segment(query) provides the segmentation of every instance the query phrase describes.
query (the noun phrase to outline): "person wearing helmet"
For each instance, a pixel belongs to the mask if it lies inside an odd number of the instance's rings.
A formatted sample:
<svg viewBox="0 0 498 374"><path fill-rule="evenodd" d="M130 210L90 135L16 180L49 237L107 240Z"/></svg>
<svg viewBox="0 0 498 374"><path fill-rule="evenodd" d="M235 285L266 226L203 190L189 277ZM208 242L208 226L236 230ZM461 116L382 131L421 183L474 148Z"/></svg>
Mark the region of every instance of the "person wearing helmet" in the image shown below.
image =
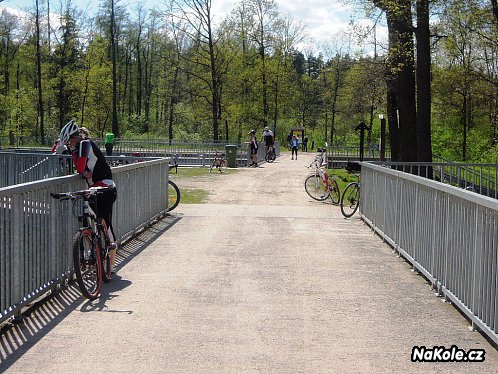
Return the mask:
<svg viewBox="0 0 498 374"><path fill-rule="evenodd" d="M107 163L105 157L97 145L90 138L86 138L86 134L81 132L77 125L72 120L61 129L60 138L60 143L66 146L71 153L72 159L78 173L86 179L89 187L105 187L110 188L97 196L97 216L104 219L108 227L109 238L115 249L110 252L112 270L114 270L115 251L117 248L115 241L115 236L112 224L112 215L113 205L117 197L116 185L112 179L112 173L110 167Z"/></svg>
<svg viewBox="0 0 498 374"><path fill-rule="evenodd" d="M263 133L263 140L265 143L265 148L267 154L269 149L274 143L274 135L272 131L267 127L265 127Z"/></svg>
<svg viewBox="0 0 498 374"><path fill-rule="evenodd" d="M252 163L248 166L252 166L257 167L258 165L257 155L258 151L258 142L256 138L256 135L255 130L251 130L248 134L250 136L250 140L245 144L249 144L250 148L250 152L252 160Z"/></svg>

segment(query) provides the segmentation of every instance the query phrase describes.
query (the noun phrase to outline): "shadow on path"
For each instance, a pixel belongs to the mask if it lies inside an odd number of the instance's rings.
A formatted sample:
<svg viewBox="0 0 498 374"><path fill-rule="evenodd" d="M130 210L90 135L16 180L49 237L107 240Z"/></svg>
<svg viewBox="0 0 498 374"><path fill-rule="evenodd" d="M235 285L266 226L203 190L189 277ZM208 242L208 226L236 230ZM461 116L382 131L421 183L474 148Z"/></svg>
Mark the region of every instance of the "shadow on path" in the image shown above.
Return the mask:
<svg viewBox="0 0 498 374"><path fill-rule="evenodd" d="M5 324L0 331L0 373L7 369L20 358L33 346L45 336L71 313L80 306L82 312L101 310L114 313L133 313L129 311L107 310L106 301L112 298L115 292L131 285L129 280L122 279L119 275L119 270L149 246L154 241L177 223L183 217L179 214L169 214L160 220L154 223L136 236L125 243L118 252L116 262L118 273L114 275L110 283L104 283L100 298L93 301L84 299L75 282L71 282L67 288L54 292L32 304L23 314L22 322L17 324L9 323Z"/></svg>

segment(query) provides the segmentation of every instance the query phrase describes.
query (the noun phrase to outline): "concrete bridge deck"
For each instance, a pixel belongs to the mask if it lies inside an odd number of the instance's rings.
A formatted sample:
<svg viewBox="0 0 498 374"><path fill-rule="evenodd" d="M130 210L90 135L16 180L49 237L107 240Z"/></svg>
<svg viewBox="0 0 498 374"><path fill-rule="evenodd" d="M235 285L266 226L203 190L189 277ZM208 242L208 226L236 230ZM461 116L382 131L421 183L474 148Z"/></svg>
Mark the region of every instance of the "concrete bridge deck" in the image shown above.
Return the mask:
<svg viewBox="0 0 498 374"><path fill-rule="evenodd" d="M181 188L204 188L211 192L208 204L180 205L172 214L124 246L119 256L118 273L111 283L106 285L99 300L90 303L81 297L77 288L71 287L34 308L23 324L3 331L0 342L0 372L7 373L207 373L498 373L498 351L481 334L469 330L469 324L453 306L436 297L427 283L418 275L357 217L344 220L338 207L313 201L306 194L303 183L312 154L304 154L295 162L285 153L276 162L257 168L247 168L231 174L186 179L172 175ZM485 349L485 362L445 363L412 363L411 356L413 346L443 346L449 348L454 345L463 350Z"/></svg>

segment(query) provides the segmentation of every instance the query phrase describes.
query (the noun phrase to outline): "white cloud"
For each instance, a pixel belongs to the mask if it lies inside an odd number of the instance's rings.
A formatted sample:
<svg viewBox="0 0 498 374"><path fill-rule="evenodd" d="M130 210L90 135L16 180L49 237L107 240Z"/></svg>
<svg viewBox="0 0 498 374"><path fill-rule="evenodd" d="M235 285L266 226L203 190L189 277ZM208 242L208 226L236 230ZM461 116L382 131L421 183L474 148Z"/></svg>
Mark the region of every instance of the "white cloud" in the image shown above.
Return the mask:
<svg viewBox="0 0 498 374"><path fill-rule="evenodd" d="M342 0L276 0L281 16L287 17L296 22L302 22L305 26L308 39L299 45L299 49L319 50L322 46L344 38L344 34L349 30L351 18L355 18L356 23L367 24L373 23L363 18L360 10ZM216 24L222 21L234 8L240 4L240 0L235 2L231 0L212 0L212 12ZM7 0L0 4L0 9L9 7L19 14L23 13L19 10L33 7L33 0ZM73 0L73 4L87 14L94 12L98 9L99 0ZM163 7L166 0L140 0L148 9L154 6ZM377 34L378 40L387 40L385 28L377 28ZM132 14L133 9L139 0L122 0L129 4L128 8Z"/></svg>
<svg viewBox="0 0 498 374"><path fill-rule="evenodd" d="M337 34L346 30L348 26L351 13L351 7L333 0L326 1L320 0L276 0L282 13L289 16L295 20L302 20L307 27L307 31L312 43L320 43Z"/></svg>

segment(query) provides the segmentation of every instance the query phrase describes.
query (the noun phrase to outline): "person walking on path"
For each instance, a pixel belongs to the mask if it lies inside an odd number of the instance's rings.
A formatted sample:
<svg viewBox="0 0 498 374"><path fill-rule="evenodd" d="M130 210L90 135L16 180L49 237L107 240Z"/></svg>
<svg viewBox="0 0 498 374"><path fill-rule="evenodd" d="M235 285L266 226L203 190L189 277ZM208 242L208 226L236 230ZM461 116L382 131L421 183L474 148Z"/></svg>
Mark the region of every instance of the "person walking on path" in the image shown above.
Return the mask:
<svg viewBox="0 0 498 374"><path fill-rule="evenodd" d="M107 156L112 156L114 141L114 134L111 132L105 134L105 147Z"/></svg>
<svg viewBox="0 0 498 374"><path fill-rule="evenodd" d="M290 159L294 160L294 153L295 155L295 159L297 160L299 144L299 138L295 135L293 135L291 143L292 145L292 158Z"/></svg>
<svg viewBox="0 0 498 374"><path fill-rule="evenodd" d="M302 143L302 151L304 152L308 152L308 148L307 146L308 142L308 138L306 137L305 137Z"/></svg>

